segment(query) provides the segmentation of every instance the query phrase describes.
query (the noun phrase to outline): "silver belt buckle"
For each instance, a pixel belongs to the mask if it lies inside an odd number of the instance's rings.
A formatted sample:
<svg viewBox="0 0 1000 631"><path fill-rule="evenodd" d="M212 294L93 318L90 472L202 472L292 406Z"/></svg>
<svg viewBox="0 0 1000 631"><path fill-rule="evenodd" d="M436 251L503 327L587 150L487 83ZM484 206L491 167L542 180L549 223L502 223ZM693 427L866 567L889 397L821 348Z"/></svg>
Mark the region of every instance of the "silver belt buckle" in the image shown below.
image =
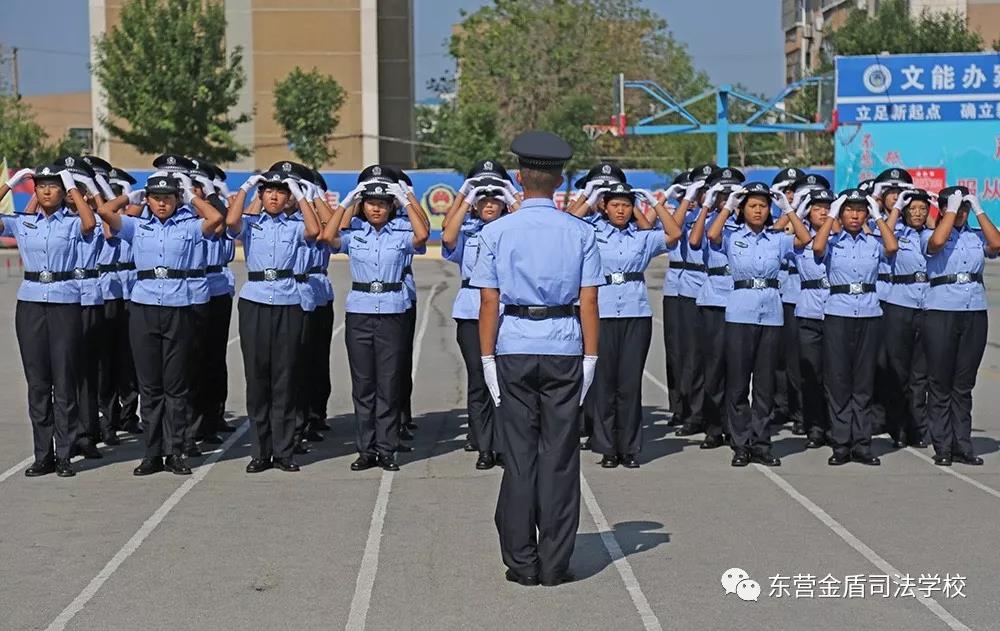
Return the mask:
<svg viewBox="0 0 1000 631"><path fill-rule="evenodd" d="M72 276L74 280L83 280L85 277L85 270L82 268L74 268L72 272Z"/></svg>
<svg viewBox="0 0 1000 631"><path fill-rule="evenodd" d="M972 282L971 274L966 272L956 273L956 283L961 284L966 284Z"/></svg>
<svg viewBox="0 0 1000 631"><path fill-rule="evenodd" d="M824 277L823 277L820 284L823 289L829 289L830 287L830 283L828 278Z"/></svg>
<svg viewBox="0 0 1000 631"><path fill-rule="evenodd" d="M926 282L928 281L928 277L926 273L924 272L917 272L914 274L914 278L916 282Z"/></svg>
<svg viewBox="0 0 1000 631"><path fill-rule="evenodd" d="M543 306L529 306L527 309L529 319L542 319L546 317L548 311L547 307Z"/></svg>
<svg viewBox="0 0 1000 631"><path fill-rule="evenodd" d="M764 289L767 287L766 279L762 278L752 278L752 288L757 290Z"/></svg>
<svg viewBox="0 0 1000 631"><path fill-rule="evenodd" d="M382 281L372 281L369 287L370 293L379 294L384 292L384 287Z"/></svg>
<svg viewBox="0 0 1000 631"><path fill-rule="evenodd" d="M49 283L53 282L53 273L50 271L43 271L39 273L39 282L44 283Z"/></svg>
<svg viewBox="0 0 1000 631"><path fill-rule="evenodd" d="M611 283L615 285L623 284L625 281L625 276L624 272L614 272L610 275L611 279Z"/></svg>
<svg viewBox="0 0 1000 631"><path fill-rule="evenodd" d="M267 281L275 281L278 277L277 270L272 268L264 269L264 279Z"/></svg>
<svg viewBox="0 0 1000 631"><path fill-rule="evenodd" d="M163 266L158 266L154 268L154 278L162 280L164 279L168 279L169 275L169 269Z"/></svg>
<svg viewBox="0 0 1000 631"><path fill-rule="evenodd" d="M863 283L857 282L853 282L849 284L849 295L859 295L863 293Z"/></svg>

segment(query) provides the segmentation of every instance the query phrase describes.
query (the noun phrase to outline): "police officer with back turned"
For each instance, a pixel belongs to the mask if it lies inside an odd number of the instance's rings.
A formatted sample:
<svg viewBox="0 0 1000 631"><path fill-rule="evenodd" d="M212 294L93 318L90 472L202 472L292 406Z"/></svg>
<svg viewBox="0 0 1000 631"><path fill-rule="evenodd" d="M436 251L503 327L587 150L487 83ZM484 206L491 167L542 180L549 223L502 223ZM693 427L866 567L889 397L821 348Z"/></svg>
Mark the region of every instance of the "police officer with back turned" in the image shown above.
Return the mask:
<svg viewBox="0 0 1000 631"><path fill-rule="evenodd" d="M479 325L484 378L497 409L497 430L504 448L505 465L495 517L507 580L523 585L555 585L572 580L568 570L579 520L579 408L593 379L598 347L598 289L604 281L594 230L589 224L557 209L552 198L563 180L561 172L573 149L561 138L548 132L530 131L517 136L510 150L519 157L518 179L524 190L524 200L518 211L484 227L470 285L481 289ZM579 317L573 306L579 299Z"/></svg>

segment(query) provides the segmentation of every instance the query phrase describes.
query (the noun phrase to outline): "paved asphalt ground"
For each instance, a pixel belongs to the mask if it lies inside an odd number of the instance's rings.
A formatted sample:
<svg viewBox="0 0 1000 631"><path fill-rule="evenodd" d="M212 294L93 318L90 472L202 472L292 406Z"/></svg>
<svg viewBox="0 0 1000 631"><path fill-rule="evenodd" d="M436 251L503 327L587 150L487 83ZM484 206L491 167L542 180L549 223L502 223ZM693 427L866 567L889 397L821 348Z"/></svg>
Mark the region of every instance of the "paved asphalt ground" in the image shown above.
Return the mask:
<svg viewBox="0 0 1000 631"><path fill-rule="evenodd" d="M1000 325L994 324L975 395L974 443L987 464L940 469L931 464L928 450L894 450L884 436L874 442L882 467L827 467L828 450L804 452L804 440L785 429L774 439L782 467L731 469L729 450L699 451L700 436L676 439L666 425L662 339L654 334L644 386L646 424L640 470L601 470L593 453L581 452L584 501L572 569L579 581L556 588L525 588L505 582L492 516L502 471L475 472L473 454L464 453L464 376L449 311L459 282L454 265L430 258L415 262L419 303L414 413L419 426L413 454L400 454L401 472L351 472L353 436L347 367L341 323L348 268L339 260L330 269L338 295L333 360L334 395L329 408L333 431L305 457L301 473L244 474L249 452L241 358L234 319L230 349L229 409L240 428L220 451L193 460L195 475L185 478L165 473L142 479L130 475L143 450L132 436L99 461L78 461L75 479L23 477L32 450L25 389L12 323L17 279L0 272L0 297L9 307L0 318L0 578L0 629L147 630L346 629L857 629L1000 629L1000 530L1000 419ZM930 599L905 596L905 578L890 586L890 597L843 598L844 587L834 585L835 598L821 598L820 578L899 574L937 589ZM741 567L762 586L758 602L746 602L725 593L719 578L727 568ZM965 577L964 598L940 592L946 574ZM648 272L655 311L659 310L663 261ZM814 594L795 598L794 575L813 575ZM787 575L790 593L774 598L769 576ZM986 283L1000 289L1000 267L991 267Z"/></svg>

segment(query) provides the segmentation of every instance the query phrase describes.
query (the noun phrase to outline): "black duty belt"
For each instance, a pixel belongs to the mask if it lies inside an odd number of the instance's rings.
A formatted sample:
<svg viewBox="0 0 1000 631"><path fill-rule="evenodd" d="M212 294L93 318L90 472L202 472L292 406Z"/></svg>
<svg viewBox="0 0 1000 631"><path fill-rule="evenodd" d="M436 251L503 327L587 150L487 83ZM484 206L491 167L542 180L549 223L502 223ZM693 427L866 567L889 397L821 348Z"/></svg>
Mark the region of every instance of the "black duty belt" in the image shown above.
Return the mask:
<svg viewBox="0 0 1000 631"><path fill-rule="evenodd" d="M470 279L463 279L461 282L461 287L464 288L469 288L471 287L470 283Z"/></svg>
<svg viewBox="0 0 1000 631"><path fill-rule="evenodd" d="M683 262L680 262L675 266L682 270L688 271L705 272L707 267L703 264ZM674 265L672 262L670 265L672 268Z"/></svg>
<svg viewBox="0 0 1000 631"><path fill-rule="evenodd" d="M824 278L815 279L801 282L801 289L830 289L830 284L828 279L824 277Z"/></svg>
<svg viewBox="0 0 1000 631"><path fill-rule="evenodd" d="M877 276L877 280L881 282L892 282L892 275L887 273L879 273Z"/></svg>
<svg viewBox="0 0 1000 631"><path fill-rule="evenodd" d="M832 285L830 288L831 295L837 294L858 295L876 292L876 285L872 283L858 283L853 283L837 285Z"/></svg>
<svg viewBox="0 0 1000 631"><path fill-rule="evenodd" d="M645 278L643 272L615 272L604 277L607 284L618 285L634 281L645 282Z"/></svg>
<svg viewBox="0 0 1000 631"><path fill-rule="evenodd" d="M904 275L893 275L891 282L894 284L901 284L903 285L928 282L928 277L926 272L916 272L916 273Z"/></svg>
<svg viewBox="0 0 1000 631"><path fill-rule="evenodd" d="M324 269L320 266L313 266L308 269L307 272L308 275L325 274Z"/></svg>
<svg viewBox="0 0 1000 631"><path fill-rule="evenodd" d="M929 282L931 287L934 287L947 284L956 284L983 283L983 277L982 273L958 273L956 274L950 274L931 278Z"/></svg>
<svg viewBox="0 0 1000 631"><path fill-rule="evenodd" d="M560 317L570 317L576 315L576 309L574 305L551 306L537 306L505 305L503 311L504 315L514 316L536 320L541 320Z"/></svg>
<svg viewBox="0 0 1000 631"><path fill-rule="evenodd" d="M139 270L137 273L138 280L144 280L159 279L157 280L170 279L200 278L205 276L205 269L199 269L186 270L180 269L172 269L160 266L150 270Z"/></svg>
<svg viewBox="0 0 1000 631"><path fill-rule="evenodd" d="M406 265L408 266L404 266L402 273L404 278L408 275L413 275L413 270L411 265Z"/></svg>
<svg viewBox="0 0 1000 631"><path fill-rule="evenodd" d="M222 273L226 266L220 265L210 265L205 268L206 273Z"/></svg>
<svg viewBox="0 0 1000 631"><path fill-rule="evenodd" d="M740 280L734 282L734 289L756 289L758 290L770 288L775 289L779 288L780 284L779 280L774 278L754 278L750 279Z"/></svg>
<svg viewBox="0 0 1000 631"><path fill-rule="evenodd" d="M98 266L98 271L101 273L124 271L132 270L136 269L134 262L125 262L127 263L103 264Z"/></svg>
<svg viewBox="0 0 1000 631"><path fill-rule="evenodd" d="M248 280L257 282L260 281L273 281L283 279L294 278L295 276L293 269L276 269L270 268L260 271L252 271L248 272Z"/></svg>
<svg viewBox="0 0 1000 631"><path fill-rule="evenodd" d="M403 290L403 284L400 282L391 282L373 281L369 283L352 282L352 290L367 293L378 294Z"/></svg>
<svg viewBox="0 0 1000 631"><path fill-rule="evenodd" d="M729 265L717 267L711 267L707 269L708 276L727 276L731 275L731 271Z"/></svg>
<svg viewBox="0 0 1000 631"><path fill-rule="evenodd" d="M30 272L26 271L22 274L24 279L30 281L43 283L47 283L72 280L74 279L74 272L53 272L49 271L35 272Z"/></svg>

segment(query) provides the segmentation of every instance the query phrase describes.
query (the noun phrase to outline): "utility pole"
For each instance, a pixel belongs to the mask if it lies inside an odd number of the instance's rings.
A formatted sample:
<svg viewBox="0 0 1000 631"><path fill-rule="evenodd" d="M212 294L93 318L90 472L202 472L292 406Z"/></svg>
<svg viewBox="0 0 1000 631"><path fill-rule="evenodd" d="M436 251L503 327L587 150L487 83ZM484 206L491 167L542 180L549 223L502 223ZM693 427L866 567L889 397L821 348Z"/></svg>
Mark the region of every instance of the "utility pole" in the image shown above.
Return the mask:
<svg viewBox="0 0 1000 631"><path fill-rule="evenodd" d="M18 55L18 47L12 47L13 82L13 90L15 97L15 99L19 101L21 97L19 89Z"/></svg>

